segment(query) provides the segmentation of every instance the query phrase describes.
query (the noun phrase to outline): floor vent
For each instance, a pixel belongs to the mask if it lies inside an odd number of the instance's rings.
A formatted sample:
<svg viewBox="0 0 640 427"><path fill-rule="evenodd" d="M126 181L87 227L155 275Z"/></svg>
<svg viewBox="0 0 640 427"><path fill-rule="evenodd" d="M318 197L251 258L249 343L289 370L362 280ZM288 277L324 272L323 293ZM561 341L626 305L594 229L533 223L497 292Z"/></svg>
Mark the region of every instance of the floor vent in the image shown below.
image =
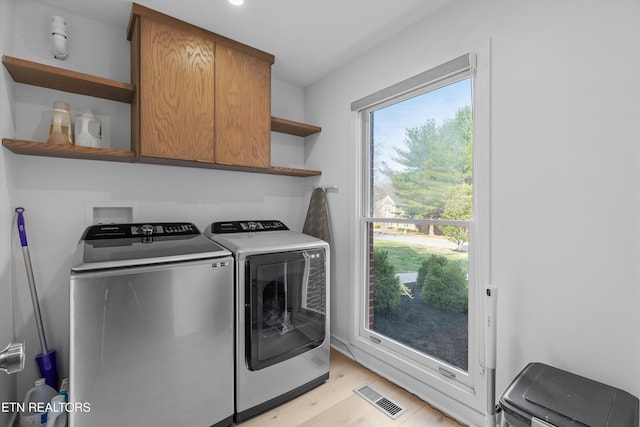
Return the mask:
<svg viewBox="0 0 640 427"><path fill-rule="evenodd" d="M396 419L406 411L406 409L400 406L375 390L369 384L364 384L354 390L354 392L358 394L391 418Z"/></svg>

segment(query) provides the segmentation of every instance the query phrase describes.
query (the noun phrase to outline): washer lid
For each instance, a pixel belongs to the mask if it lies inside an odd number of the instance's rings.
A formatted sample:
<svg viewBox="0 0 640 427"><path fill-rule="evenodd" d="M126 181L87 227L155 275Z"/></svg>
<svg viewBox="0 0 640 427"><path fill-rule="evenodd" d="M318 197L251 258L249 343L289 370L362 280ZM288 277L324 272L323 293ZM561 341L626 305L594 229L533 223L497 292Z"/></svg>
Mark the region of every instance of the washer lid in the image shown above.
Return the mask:
<svg viewBox="0 0 640 427"><path fill-rule="evenodd" d="M264 253L297 250L302 250L321 246L328 248L328 244L324 241L312 236L286 229L277 229L272 232L269 228L245 232L241 232L233 231L228 233L224 232L220 234L215 232L217 223L208 225L204 232L205 236L236 254L241 254L248 255L256 253ZM266 223L266 221L254 221L257 222ZM269 223L279 223L278 220Z"/></svg>
<svg viewBox="0 0 640 427"><path fill-rule="evenodd" d="M250 232L259 232L278 231L289 230L289 228L280 221L276 220L245 220L241 221L227 221L215 222L210 225L211 232L215 234L224 234Z"/></svg>
<svg viewBox="0 0 640 427"><path fill-rule="evenodd" d="M192 223L141 223L137 224L119 224L97 225L88 227L83 234L76 250L71 270L76 272L154 264L194 260L226 256L230 255L229 251L202 236L197 228Z"/></svg>

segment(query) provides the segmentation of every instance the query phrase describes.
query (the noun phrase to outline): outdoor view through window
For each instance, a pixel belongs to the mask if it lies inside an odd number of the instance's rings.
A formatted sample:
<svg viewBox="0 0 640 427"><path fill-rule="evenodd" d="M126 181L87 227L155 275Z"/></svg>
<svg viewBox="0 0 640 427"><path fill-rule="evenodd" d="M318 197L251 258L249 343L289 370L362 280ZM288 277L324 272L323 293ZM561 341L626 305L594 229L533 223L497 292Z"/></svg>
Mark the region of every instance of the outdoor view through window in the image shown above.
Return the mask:
<svg viewBox="0 0 640 427"><path fill-rule="evenodd" d="M400 101L392 101L369 110L370 169L368 218L369 246L368 314L365 320L365 328L464 371L468 371L468 351L469 265L468 258L469 228L472 218L473 177L472 120L472 80L468 77L461 80Z"/></svg>

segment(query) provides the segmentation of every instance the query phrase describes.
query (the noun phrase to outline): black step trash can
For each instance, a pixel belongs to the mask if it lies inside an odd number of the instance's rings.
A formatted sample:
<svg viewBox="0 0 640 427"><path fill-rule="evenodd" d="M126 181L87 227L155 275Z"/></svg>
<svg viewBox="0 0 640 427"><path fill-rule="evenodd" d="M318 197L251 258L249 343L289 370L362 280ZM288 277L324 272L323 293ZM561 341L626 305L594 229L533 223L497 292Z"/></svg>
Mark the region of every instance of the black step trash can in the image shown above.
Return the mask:
<svg viewBox="0 0 640 427"><path fill-rule="evenodd" d="M514 427L531 426L535 417L534 426L543 425L536 421L539 420L557 427L639 427L639 402L637 398L622 390L540 363L529 363L500 396L499 404L503 411L504 421Z"/></svg>

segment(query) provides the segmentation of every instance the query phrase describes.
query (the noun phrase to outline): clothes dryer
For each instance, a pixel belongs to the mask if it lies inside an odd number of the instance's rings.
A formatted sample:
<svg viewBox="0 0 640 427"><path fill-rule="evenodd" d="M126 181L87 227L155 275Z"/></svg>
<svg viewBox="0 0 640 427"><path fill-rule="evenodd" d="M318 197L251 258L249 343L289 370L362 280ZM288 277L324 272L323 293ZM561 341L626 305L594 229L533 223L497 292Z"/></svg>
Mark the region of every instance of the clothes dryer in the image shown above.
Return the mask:
<svg viewBox="0 0 640 427"><path fill-rule="evenodd" d="M317 238L289 230L282 222L272 220L215 222L207 227L204 235L231 251L235 259L236 296L235 311L235 421L239 422L279 405L323 383L329 376L330 343L329 336L329 267L330 251L328 243Z"/></svg>

